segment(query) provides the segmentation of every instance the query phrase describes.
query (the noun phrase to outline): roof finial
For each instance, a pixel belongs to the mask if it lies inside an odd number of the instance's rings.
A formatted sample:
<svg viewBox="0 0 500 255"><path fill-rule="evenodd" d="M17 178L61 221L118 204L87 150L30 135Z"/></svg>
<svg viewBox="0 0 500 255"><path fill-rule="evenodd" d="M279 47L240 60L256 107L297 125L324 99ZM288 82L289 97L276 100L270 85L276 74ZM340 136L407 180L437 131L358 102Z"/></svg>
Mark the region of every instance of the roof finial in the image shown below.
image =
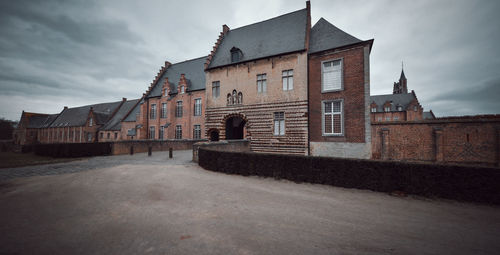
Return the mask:
<svg viewBox="0 0 500 255"><path fill-rule="evenodd" d="M403 63L403 59L402 62L402 70L404 70Z"/></svg>

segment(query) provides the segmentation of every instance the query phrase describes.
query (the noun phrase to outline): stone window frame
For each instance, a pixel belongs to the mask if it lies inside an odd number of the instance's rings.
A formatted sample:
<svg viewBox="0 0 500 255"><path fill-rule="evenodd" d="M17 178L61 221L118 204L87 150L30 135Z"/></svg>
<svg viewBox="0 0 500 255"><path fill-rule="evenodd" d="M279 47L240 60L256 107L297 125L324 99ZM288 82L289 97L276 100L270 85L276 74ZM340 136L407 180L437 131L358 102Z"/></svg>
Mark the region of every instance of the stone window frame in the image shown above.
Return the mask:
<svg viewBox="0 0 500 255"><path fill-rule="evenodd" d="M149 131L149 139L153 140L155 139L156 129L155 131L155 126L150 126Z"/></svg>
<svg viewBox="0 0 500 255"><path fill-rule="evenodd" d="M156 104L151 104L150 109L150 119L156 119Z"/></svg>
<svg viewBox="0 0 500 255"><path fill-rule="evenodd" d="M177 126L176 124L175 135L175 139L182 139L182 125L178 124Z"/></svg>
<svg viewBox="0 0 500 255"><path fill-rule="evenodd" d="M200 98L195 98L194 101L194 116L202 116L202 99ZM199 101L199 105L198 103Z"/></svg>
<svg viewBox="0 0 500 255"><path fill-rule="evenodd" d="M195 124L193 128L193 139L199 139L197 140L201 139L201 125L199 124Z"/></svg>
<svg viewBox="0 0 500 255"><path fill-rule="evenodd" d="M283 91L288 91L293 90L294 85L293 76L293 69L282 70L282 85ZM286 89L285 86L285 80L286 82ZM291 83L291 87L290 85Z"/></svg>
<svg viewBox="0 0 500 255"><path fill-rule="evenodd" d="M161 114L160 118L167 118L167 103L162 103Z"/></svg>
<svg viewBox="0 0 500 255"><path fill-rule="evenodd" d="M212 84L212 98L216 98L220 97L220 81L213 81Z"/></svg>
<svg viewBox="0 0 500 255"><path fill-rule="evenodd" d="M322 61L321 62L321 93L327 93L332 92L343 91L344 89L344 57L340 57L338 58L334 58ZM335 61L340 61L341 69L340 76L341 74L340 80L341 84L339 89L335 89L325 90L324 87L323 79L324 69L324 63L330 62L334 62Z"/></svg>
<svg viewBox="0 0 500 255"><path fill-rule="evenodd" d="M283 112L274 112L273 115L273 135L276 136L284 136L286 133L286 123L285 112L281 111ZM277 121L278 123L278 130L276 127ZM283 128L281 130L281 124Z"/></svg>
<svg viewBox="0 0 500 255"><path fill-rule="evenodd" d="M178 118L182 118L183 116L183 101L180 100L176 102L176 109L175 116Z"/></svg>
<svg viewBox="0 0 500 255"><path fill-rule="evenodd" d="M322 136L331 136L340 137L345 136L345 114L344 103L344 99L334 99L330 100L322 100L321 103L321 109L322 115L321 113L322 125ZM340 102L340 106L341 110L340 109L341 123L341 133L333 133L334 129L333 120L333 115L334 115L332 106L332 133L325 133L325 104L328 103L332 103L334 102Z"/></svg>
<svg viewBox="0 0 500 255"><path fill-rule="evenodd" d="M267 91L267 73L259 73L261 74L257 74L256 77L257 93L261 94L265 94Z"/></svg>

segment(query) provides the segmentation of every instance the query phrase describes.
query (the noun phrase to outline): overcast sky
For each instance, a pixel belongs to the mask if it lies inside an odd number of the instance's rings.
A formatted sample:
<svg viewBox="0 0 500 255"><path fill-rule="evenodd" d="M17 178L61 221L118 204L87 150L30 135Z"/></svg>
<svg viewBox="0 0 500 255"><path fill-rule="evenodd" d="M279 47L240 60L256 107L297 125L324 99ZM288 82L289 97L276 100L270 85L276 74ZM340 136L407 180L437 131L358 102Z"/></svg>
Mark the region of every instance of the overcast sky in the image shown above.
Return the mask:
<svg viewBox="0 0 500 255"><path fill-rule="evenodd" d="M70 107L103 102L139 98L149 85L166 59L172 63L208 55L224 24L234 28L260 21L300 9L305 8L305 0L284 1L256 0L250 1L124 1L54 0L34 1L17 0L13 1L0 1L0 117L18 120L22 110L33 112L59 113L65 105ZM322 17L343 30L362 40L375 39L371 55L371 95L392 93L393 82L399 79L402 60L410 91L414 90L425 111L431 109L438 116L500 113L500 28L500 1L451 0L447 1L350 1L312 0L312 24Z"/></svg>

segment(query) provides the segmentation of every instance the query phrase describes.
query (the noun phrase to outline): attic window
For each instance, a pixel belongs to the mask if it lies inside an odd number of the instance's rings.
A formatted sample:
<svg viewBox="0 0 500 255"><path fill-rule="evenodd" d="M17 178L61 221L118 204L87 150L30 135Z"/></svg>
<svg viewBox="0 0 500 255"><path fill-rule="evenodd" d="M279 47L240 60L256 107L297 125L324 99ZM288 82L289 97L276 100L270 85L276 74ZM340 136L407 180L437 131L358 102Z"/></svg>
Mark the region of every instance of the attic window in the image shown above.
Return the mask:
<svg viewBox="0 0 500 255"><path fill-rule="evenodd" d="M93 119L91 117L89 120L89 127L92 127L93 123Z"/></svg>
<svg viewBox="0 0 500 255"><path fill-rule="evenodd" d="M231 50L231 61L232 63L237 62L239 62L242 56L242 54L241 50L235 47L234 46Z"/></svg>
<svg viewBox="0 0 500 255"><path fill-rule="evenodd" d="M185 93L185 87L183 86L180 87L180 92L181 94Z"/></svg>
<svg viewBox="0 0 500 255"><path fill-rule="evenodd" d="M397 106L397 110L400 111L404 110L403 109L402 106Z"/></svg>

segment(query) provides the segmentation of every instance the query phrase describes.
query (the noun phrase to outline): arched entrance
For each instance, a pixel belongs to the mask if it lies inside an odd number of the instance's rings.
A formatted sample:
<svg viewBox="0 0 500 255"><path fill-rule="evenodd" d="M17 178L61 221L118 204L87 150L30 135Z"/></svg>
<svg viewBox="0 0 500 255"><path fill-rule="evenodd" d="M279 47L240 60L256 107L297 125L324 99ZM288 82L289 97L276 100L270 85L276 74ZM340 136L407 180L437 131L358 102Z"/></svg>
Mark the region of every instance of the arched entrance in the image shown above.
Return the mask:
<svg viewBox="0 0 500 255"><path fill-rule="evenodd" d="M226 140L237 139L243 139L244 137L244 127L246 123L246 121L239 116L235 116L228 118L226 121Z"/></svg>
<svg viewBox="0 0 500 255"><path fill-rule="evenodd" d="M210 130L209 133L210 141L219 141L219 131L216 129L212 129L214 130Z"/></svg>

